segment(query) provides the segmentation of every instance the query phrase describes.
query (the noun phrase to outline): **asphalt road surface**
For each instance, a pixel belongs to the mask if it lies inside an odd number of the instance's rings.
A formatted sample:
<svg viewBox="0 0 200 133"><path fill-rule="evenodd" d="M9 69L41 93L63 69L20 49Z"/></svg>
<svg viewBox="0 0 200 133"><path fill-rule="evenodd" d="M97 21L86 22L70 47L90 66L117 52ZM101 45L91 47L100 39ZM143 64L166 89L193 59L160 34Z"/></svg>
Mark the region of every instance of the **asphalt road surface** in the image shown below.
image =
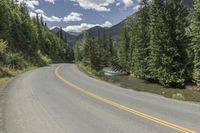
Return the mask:
<svg viewBox="0 0 200 133"><path fill-rule="evenodd" d="M137 92L119 87L108 83L91 78L79 71L75 65L71 64L58 64L40 68L24 74L16 78L6 86L7 95L5 100L4 129L4 133L174 133L178 132L189 133L200 133L200 104L177 101L169 99L159 96L147 93Z"/></svg>

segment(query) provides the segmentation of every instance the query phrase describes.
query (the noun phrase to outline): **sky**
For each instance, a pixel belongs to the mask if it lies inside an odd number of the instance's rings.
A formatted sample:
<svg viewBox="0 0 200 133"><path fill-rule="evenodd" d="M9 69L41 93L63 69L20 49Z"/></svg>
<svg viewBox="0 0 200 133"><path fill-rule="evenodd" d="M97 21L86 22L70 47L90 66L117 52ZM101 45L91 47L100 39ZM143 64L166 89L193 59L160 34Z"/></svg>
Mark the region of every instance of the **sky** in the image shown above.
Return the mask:
<svg viewBox="0 0 200 133"><path fill-rule="evenodd" d="M18 4L19 3L23 1L28 5L30 16L33 17L38 13L42 15L44 20L47 24L49 28L58 27L62 27L64 31L71 32L81 32L95 26L108 27L110 27L118 23L134 13L134 12L138 10L139 6L139 4L138 6L139 0L18 0Z"/></svg>

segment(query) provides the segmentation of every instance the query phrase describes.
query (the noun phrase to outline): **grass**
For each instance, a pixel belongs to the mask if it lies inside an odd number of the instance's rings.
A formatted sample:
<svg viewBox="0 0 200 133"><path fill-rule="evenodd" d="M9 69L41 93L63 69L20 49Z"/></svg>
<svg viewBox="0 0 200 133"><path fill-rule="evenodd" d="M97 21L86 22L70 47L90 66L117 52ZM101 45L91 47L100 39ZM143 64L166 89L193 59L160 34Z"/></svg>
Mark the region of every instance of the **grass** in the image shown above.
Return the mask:
<svg viewBox="0 0 200 133"><path fill-rule="evenodd" d="M35 69L37 67L31 66L28 67L22 70L16 70L7 68L9 67L4 67L0 69L1 74L0 75L0 88L4 83L5 85L5 82L9 80L11 78L21 74L28 71Z"/></svg>
<svg viewBox="0 0 200 133"><path fill-rule="evenodd" d="M117 85L127 89L133 89L131 90L146 92L161 95L165 97L174 99L179 100L185 101L200 102L200 92L195 91L186 89L174 88L167 88L155 83L153 83L143 80L136 78L132 76L106 76L101 73L103 72L96 72L90 68L85 66L82 64L78 64L78 68L82 71L84 72L91 77L106 81Z"/></svg>

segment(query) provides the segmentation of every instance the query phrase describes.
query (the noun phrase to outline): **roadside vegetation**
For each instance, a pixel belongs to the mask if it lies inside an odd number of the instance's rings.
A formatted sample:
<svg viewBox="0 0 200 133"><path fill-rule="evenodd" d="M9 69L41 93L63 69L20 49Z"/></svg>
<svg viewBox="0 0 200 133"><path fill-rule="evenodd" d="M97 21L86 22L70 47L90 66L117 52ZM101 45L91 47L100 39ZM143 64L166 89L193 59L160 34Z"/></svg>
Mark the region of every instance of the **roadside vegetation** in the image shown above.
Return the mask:
<svg viewBox="0 0 200 133"><path fill-rule="evenodd" d="M63 41L61 36L54 33L49 30L47 26L43 20L42 16L38 14L35 18L30 18L27 7L23 3L19 5L14 3L14 1L10 0L0 0L0 83L1 83L10 77L14 76L18 73L27 70L34 67L38 67L46 65L57 62L65 62L73 60L73 53L72 49L68 44Z"/></svg>
<svg viewBox="0 0 200 133"><path fill-rule="evenodd" d="M165 87L159 84L150 82L149 81L137 78L130 75L128 76L108 76L104 75L102 71L100 72L98 72L85 65L81 63L78 63L77 65L80 70L81 71L85 73L89 76L93 78L94 78L108 82L124 88L133 90L138 91L151 93L163 96L167 98L170 98L183 101L200 102L200 93L196 91L187 89L184 89L172 87Z"/></svg>
<svg viewBox="0 0 200 133"><path fill-rule="evenodd" d="M149 0L142 0L140 3L140 10L133 16L129 17L125 24L121 28L121 36L119 41L114 42L108 33L99 34L95 39L89 32L86 32L82 40L74 46L74 54L76 62L81 62L82 68L87 68L86 71L93 72L98 75L104 67L115 66L131 74L132 76L118 78L115 82L122 82L122 86L136 90L150 92L162 95L171 98L182 100L195 101L199 101L200 97L200 92L183 89L189 84L196 84L196 88L198 88L200 83L200 34L199 30L200 24L200 0L195 0L194 10L188 9L182 4L182 0L170 0L166 1L162 0L152 0L151 5ZM127 78L133 79L129 81Z"/></svg>

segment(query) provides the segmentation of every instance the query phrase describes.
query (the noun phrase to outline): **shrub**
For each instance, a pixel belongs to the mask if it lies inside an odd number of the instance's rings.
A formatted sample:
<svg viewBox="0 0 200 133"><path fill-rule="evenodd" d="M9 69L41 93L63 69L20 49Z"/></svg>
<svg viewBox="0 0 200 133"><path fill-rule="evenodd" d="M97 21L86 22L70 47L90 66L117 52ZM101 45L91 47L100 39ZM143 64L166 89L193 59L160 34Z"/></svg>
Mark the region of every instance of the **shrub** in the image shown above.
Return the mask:
<svg viewBox="0 0 200 133"><path fill-rule="evenodd" d="M40 61L38 62L39 66L43 66L49 64L53 63L52 62L52 61L47 55L43 55L41 51L39 49L37 53L37 54L39 58Z"/></svg>
<svg viewBox="0 0 200 133"><path fill-rule="evenodd" d="M28 64L24 59L24 58L21 53L14 53L8 50L8 44L7 42L0 39L0 65L3 66L7 66L12 69L22 69L28 65Z"/></svg>
<svg viewBox="0 0 200 133"><path fill-rule="evenodd" d="M172 96L173 99L181 100L184 100L186 98L182 95L184 94L178 93L174 94Z"/></svg>
<svg viewBox="0 0 200 133"><path fill-rule="evenodd" d="M28 64L25 60L21 53L8 53L6 56L6 64L9 68L14 69L18 69L22 70L24 68L28 66Z"/></svg>

